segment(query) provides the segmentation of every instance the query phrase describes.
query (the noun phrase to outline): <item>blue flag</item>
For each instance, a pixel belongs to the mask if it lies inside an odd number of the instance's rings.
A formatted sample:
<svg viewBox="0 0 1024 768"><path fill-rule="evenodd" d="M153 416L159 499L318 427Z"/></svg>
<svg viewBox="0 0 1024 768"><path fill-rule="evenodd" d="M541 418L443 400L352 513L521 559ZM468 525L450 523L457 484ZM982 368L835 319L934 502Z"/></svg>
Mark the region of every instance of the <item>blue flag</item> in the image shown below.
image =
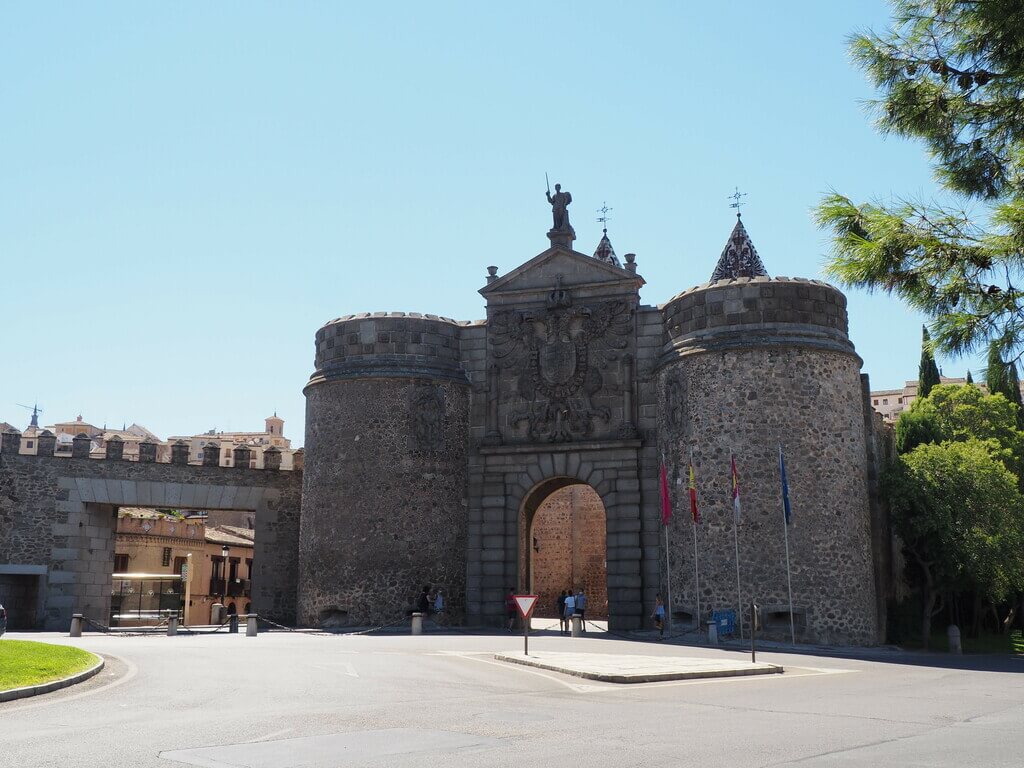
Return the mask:
<svg viewBox="0 0 1024 768"><path fill-rule="evenodd" d="M781 482L782 497L783 501L785 525L789 525L791 520L791 506L789 496L788 484L782 447L780 445L779 452L779 459Z"/></svg>

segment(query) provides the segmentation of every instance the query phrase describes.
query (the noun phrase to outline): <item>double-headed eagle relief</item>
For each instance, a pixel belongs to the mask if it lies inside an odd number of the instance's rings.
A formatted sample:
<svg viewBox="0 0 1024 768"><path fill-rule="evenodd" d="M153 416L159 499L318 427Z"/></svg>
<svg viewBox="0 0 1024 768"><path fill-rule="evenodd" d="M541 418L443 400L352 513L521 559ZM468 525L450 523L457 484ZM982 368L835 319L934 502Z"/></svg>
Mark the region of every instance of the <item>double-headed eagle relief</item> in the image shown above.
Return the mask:
<svg viewBox="0 0 1024 768"><path fill-rule="evenodd" d="M594 398L608 385L602 372L627 349L633 328L633 309L626 301L614 300L574 307L569 291L562 288L560 275L543 308L534 310L507 310L495 314L491 320L494 361L499 368L516 372L516 395L520 402L510 416L511 427L519 429L524 423L529 437L532 441L563 442L586 437L591 434L595 419L607 422L610 417L609 409L594 404Z"/></svg>

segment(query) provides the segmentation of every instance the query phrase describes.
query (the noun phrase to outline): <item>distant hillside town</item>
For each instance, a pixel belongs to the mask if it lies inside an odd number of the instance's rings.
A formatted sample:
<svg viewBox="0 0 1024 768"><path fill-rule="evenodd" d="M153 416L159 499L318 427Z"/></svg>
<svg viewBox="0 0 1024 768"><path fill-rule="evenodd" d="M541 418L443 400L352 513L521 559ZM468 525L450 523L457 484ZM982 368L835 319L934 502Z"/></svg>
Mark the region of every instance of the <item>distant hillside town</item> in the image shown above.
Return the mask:
<svg viewBox="0 0 1024 768"><path fill-rule="evenodd" d="M882 416L885 423L894 425L902 412L908 409L913 401L917 398L919 380L906 381L903 388L872 391L870 395L872 408ZM965 377L950 377L940 376L940 383L947 384L962 385L968 383ZM983 391L987 392L987 386L982 382L972 382ZM1024 381L1019 386L1024 397Z"/></svg>

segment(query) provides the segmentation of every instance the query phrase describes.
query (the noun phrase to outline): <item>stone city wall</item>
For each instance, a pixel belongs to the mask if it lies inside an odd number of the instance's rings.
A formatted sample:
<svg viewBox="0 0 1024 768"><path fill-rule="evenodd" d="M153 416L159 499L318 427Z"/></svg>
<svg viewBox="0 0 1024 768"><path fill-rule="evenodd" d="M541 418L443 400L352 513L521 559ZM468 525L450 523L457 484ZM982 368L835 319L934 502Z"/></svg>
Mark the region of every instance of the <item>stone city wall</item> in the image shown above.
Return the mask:
<svg viewBox="0 0 1024 768"><path fill-rule="evenodd" d="M452 620L459 620L465 608L466 497L469 385L458 364L458 323L396 314L341 319L321 330L317 338L317 368L307 389L306 463L300 544L300 621L305 624L329 626L386 624L403 618L423 584L443 591Z"/></svg>
<svg viewBox="0 0 1024 768"><path fill-rule="evenodd" d="M878 623L873 569L867 450L858 358L845 336L846 316L838 292L827 286L764 279L717 285L711 290L698 291L673 306L666 344L666 362L659 375L662 447L672 470L671 491L675 514L669 530L674 610L693 615L696 603L692 535L686 481L686 465L692 450L703 522L697 529L702 613L758 602L769 635L789 636L788 602L778 446L784 447L794 520L788 530L793 594L798 640L832 643L871 644L877 642ZM737 594L730 484L730 453L736 453L742 514L738 530L741 595ZM714 325L711 333L694 318L681 317L689 309L715 306L719 301L734 314L732 326ZM780 302L812 301L810 311L799 307L768 309Z"/></svg>
<svg viewBox="0 0 1024 768"><path fill-rule="evenodd" d="M109 609L117 508L122 505L198 509L244 509L253 511L256 530L252 605L260 614L284 623L294 623L297 585L298 520L302 473L150 463L123 460L17 455L13 434L0 451L0 573L30 568L44 569L39 575L42 594L39 628L66 630L72 612L81 612L98 621L106 622Z"/></svg>

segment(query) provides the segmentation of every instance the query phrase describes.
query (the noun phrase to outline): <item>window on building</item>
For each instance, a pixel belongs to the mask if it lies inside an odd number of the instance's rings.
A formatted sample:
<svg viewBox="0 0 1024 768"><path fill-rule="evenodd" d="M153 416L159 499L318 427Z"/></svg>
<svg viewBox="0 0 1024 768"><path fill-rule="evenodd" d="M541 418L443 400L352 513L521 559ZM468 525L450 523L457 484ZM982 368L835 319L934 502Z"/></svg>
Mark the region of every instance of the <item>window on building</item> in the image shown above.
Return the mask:
<svg viewBox="0 0 1024 768"><path fill-rule="evenodd" d="M222 580L224 572L223 568L224 558L220 556L211 556L212 574L212 579L218 580Z"/></svg>
<svg viewBox="0 0 1024 768"><path fill-rule="evenodd" d="M200 450L197 454L197 458L198 460L202 460L203 458L203 452L201 451Z"/></svg>
<svg viewBox="0 0 1024 768"><path fill-rule="evenodd" d="M886 405L888 405L888 398L884 398L883 400L883 404Z"/></svg>
<svg viewBox="0 0 1024 768"><path fill-rule="evenodd" d="M34 441L30 440L28 441L27 442L27 447L28 449L32 449L34 445Z"/></svg>
<svg viewBox="0 0 1024 768"><path fill-rule="evenodd" d="M234 557L230 558L229 579L232 582L238 578L238 567L240 562L240 558Z"/></svg>
<svg viewBox="0 0 1024 768"><path fill-rule="evenodd" d="M246 558L246 578L251 580L253 577L253 558Z"/></svg>
<svg viewBox="0 0 1024 768"><path fill-rule="evenodd" d="M114 559L114 573L128 573L128 562L129 558L127 554L123 553L116 553Z"/></svg>
<svg viewBox="0 0 1024 768"><path fill-rule="evenodd" d="M876 397L873 401L873 404L877 406L879 403L879 401Z"/></svg>
<svg viewBox="0 0 1024 768"><path fill-rule="evenodd" d="M171 553L172 551L170 547L164 547L162 552L162 556L161 565L164 567L169 566L171 561Z"/></svg>

